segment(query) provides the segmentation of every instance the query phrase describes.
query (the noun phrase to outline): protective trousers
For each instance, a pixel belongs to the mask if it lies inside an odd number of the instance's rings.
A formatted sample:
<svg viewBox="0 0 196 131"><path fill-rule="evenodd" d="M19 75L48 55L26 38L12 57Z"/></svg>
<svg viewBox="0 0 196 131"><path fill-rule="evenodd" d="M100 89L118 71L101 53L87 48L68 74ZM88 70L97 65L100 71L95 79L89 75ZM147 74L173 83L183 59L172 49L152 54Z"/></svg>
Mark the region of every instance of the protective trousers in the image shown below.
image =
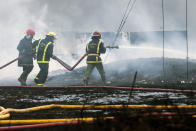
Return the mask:
<svg viewBox="0 0 196 131"><path fill-rule="evenodd" d="M38 63L40 70L38 74L35 79L35 82L38 84L44 84L46 80L48 75L49 63Z"/></svg>
<svg viewBox="0 0 196 131"><path fill-rule="evenodd" d="M83 78L85 82L85 80L88 81L89 77L91 74L94 68L96 67L98 71L101 76L103 82L105 83L105 73L102 63L88 63L87 66L86 73L85 71L84 78Z"/></svg>
<svg viewBox="0 0 196 131"><path fill-rule="evenodd" d="M27 65L23 66L23 72L19 78L19 80L25 83L26 83L27 78L31 71L32 71L33 67L32 65Z"/></svg>

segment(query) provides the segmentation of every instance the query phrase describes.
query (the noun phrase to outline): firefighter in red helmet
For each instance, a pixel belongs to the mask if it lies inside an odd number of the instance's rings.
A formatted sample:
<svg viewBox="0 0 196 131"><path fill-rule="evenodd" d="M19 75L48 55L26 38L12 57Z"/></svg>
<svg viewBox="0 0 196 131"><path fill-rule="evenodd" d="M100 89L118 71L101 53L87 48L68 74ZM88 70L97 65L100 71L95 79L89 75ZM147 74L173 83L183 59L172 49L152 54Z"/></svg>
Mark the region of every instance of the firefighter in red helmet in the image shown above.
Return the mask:
<svg viewBox="0 0 196 131"><path fill-rule="evenodd" d="M106 48L104 47L104 43L100 40L101 38L101 33L99 31L95 31L92 36L92 40L88 43L87 42L86 51L87 55L88 53L87 62L87 68L84 75L83 82L84 80L84 85L88 85L89 75L90 77L91 73L95 67L96 67L98 71L101 76L103 82L105 85L105 73L102 62L100 55L101 53L105 53L106 52Z"/></svg>
<svg viewBox="0 0 196 131"><path fill-rule="evenodd" d="M28 29L27 31L26 29L26 34L22 40L20 40L19 45L18 43L17 49L19 52L18 66L21 67L23 67L23 71L19 78L18 77L18 81L22 84L20 85L24 86L26 85L26 81L28 76L32 70L33 68L33 60L34 54L32 48L33 50L32 45L32 40L35 34L35 31L32 29Z"/></svg>

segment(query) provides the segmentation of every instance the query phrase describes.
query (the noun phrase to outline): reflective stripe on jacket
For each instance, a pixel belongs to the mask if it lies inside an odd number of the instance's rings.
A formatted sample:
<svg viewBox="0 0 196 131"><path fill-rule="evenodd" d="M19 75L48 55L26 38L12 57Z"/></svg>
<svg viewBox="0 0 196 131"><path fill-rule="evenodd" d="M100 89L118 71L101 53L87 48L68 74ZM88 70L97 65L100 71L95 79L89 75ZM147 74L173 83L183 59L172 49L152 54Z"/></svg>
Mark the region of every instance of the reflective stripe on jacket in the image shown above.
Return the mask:
<svg viewBox="0 0 196 131"><path fill-rule="evenodd" d="M36 53L37 51L37 63L49 63L52 52L51 54L52 50L53 51L53 47L51 47L52 49L49 49L50 46L52 46L52 42L48 42L46 45L42 40L39 40L39 44L38 42Z"/></svg>
<svg viewBox="0 0 196 131"><path fill-rule="evenodd" d="M101 56L100 58L100 53L105 53L106 50L103 43L100 41L102 40L96 39L91 41L87 44L86 49L86 51L88 55L87 59L87 63L102 63Z"/></svg>

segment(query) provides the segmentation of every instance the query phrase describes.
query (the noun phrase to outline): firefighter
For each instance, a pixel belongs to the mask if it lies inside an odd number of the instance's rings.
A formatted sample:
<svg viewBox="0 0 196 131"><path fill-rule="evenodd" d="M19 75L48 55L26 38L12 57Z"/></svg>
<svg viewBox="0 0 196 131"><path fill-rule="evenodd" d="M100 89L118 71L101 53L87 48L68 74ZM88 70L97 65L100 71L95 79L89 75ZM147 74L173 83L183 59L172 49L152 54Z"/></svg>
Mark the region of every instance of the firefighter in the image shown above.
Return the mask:
<svg viewBox="0 0 196 131"><path fill-rule="evenodd" d="M54 44L53 44L56 38L56 34L54 32L50 32L46 35L45 39L36 40L33 44L34 47L37 47L36 52L37 62L39 66L40 70L38 74L34 80L38 87L39 86L44 86L44 84L47 78L48 74L49 64L50 58L56 59L56 58L53 54L53 50Z"/></svg>
<svg viewBox="0 0 196 131"><path fill-rule="evenodd" d="M33 56L34 56L32 48L32 40L35 34L35 31L32 29L28 29L27 31L26 29L26 34L22 40L20 40L19 45L18 43L17 49L19 52L18 66L21 67L23 67L23 71L19 78L18 79L18 80L21 84L22 86L26 86L26 81L28 76L32 70L33 68Z"/></svg>
<svg viewBox="0 0 196 131"><path fill-rule="evenodd" d="M106 47L105 49L104 44L101 40L101 36L100 32L96 31L95 31L92 36L92 40L86 45L86 52L88 56L87 57L87 68L84 75L83 79L85 87L87 84L88 86L89 75L90 77L91 73L95 67L96 67L98 71L101 76L103 82L105 85L105 73L102 62L100 55L101 53L105 53L106 51Z"/></svg>

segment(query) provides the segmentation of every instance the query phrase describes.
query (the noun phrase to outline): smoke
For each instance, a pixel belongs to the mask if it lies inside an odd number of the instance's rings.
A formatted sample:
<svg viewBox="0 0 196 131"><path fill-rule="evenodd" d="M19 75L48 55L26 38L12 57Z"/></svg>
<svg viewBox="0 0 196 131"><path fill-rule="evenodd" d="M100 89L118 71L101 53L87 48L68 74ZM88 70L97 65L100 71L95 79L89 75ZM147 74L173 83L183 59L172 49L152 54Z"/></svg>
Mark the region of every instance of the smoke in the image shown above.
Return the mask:
<svg viewBox="0 0 196 131"><path fill-rule="evenodd" d="M128 0L116 0L115 2L112 0L93 0L95 1L87 0L78 1L64 0L46 0L42 1L36 0L21 0L13 1L11 0L1 1L0 8L0 34L1 46L0 50L1 54L0 58L1 60L0 65L4 64L14 58L18 55L16 48L20 40L24 37L24 33L26 29L31 28L35 29L36 32L35 39L44 38L49 31L53 31L57 34L58 38L55 45L54 53L58 55L65 61L71 65L73 65L80 56L85 53L85 47L86 43L89 39L89 36L84 35L83 40L71 36L66 32L80 32L78 33L87 32L92 33L95 29L104 32L115 32L119 25L128 2ZM161 0L137 0L135 5L122 31L129 32L152 31L158 31L162 30L162 23ZM165 6L165 30L185 30L185 0L164 0ZM107 61L116 61L122 58L127 58L154 57L152 56L158 57L162 55L161 49L152 49L145 52L145 48L131 49L130 48L124 49L122 48L117 51L111 51L112 55L108 55ZM196 1L192 0L188 0L188 29L190 54L190 58L195 58L194 50L196 41L194 36L196 29L196 19L192 12L195 12ZM172 51L165 52L169 54L165 56L170 56L183 58L182 54L186 54L186 45L183 38L179 38L178 40L171 39L170 43L166 43L165 47L169 50L175 49L179 53L171 55ZM17 68L17 63L15 63L2 70L0 70L1 78L7 77L16 79L22 71L21 68ZM142 47L147 47L151 46L155 48L159 48L163 47L161 41L159 44L155 43L143 43ZM60 65L53 61L51 61L50 67L50 71L60 69L64 69ZM132 43L127 42L125 38L117 44L124 46L127 46ZM39 69L35 63L35 67L30 77L34 77L39 70ZM155 35L149 35L149 39L156 39ZM85 65L85 61L79 65ZM74 59L74 54L78 55ZM111 36L111 41L114 39Z"/></svg>

